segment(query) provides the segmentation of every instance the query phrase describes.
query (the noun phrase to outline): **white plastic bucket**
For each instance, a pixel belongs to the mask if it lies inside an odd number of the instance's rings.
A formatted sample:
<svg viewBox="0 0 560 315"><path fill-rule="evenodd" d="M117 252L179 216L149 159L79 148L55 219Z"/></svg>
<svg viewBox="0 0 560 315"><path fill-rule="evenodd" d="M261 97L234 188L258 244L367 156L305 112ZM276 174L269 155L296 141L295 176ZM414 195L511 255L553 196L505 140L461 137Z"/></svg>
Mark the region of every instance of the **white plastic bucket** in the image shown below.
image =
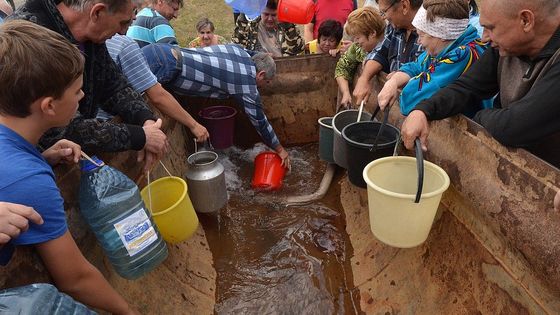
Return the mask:
<svg viewBox="0 0 560 315"><path fill-rule="evenodd" d="M396 247L405 248L415 247L421 244L427 239L443 193L449 188L450 181L446 172L440 166L424 160L424 182L420 202L414 203L418 185L417 163L415 157L393 156L378 159L369 163L363 170L363 177L367 185L370 222L371 229L375 237L385 244Z"/></svg>

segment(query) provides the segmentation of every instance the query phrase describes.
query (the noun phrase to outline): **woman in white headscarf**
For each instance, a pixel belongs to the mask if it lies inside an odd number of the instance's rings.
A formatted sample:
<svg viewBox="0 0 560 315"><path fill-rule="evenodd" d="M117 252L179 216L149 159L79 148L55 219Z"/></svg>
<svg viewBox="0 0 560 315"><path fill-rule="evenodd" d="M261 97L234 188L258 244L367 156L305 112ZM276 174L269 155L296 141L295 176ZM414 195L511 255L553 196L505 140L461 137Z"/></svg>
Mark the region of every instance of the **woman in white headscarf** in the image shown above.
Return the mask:
<svg viewBox="0 0 560 315"><path fill-rule="evenodd" d="M422 7L418 11L412 23L416 29L419 36L418 40L425 51L418 57L417 61L405 64L387 81L378 96L379 106L383 109L398 99L398 89L403 88L400 98L400 110L403 115L407 115L421 101L430 97L443 87L454 81L474 63L482 54L486 48L485 44L481 42L476 29L469 25L469 4L464 0L425 0ZM487 102L480 107L487 107L491 103Z"/></svg>

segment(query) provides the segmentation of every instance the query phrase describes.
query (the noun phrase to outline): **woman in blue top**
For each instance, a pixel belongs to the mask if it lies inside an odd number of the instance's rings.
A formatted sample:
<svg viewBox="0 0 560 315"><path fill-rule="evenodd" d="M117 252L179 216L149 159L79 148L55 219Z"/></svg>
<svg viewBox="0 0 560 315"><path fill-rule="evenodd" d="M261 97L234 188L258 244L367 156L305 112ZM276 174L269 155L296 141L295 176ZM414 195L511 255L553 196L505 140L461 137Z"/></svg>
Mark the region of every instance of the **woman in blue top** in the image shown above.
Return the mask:
<svg viewBox="0 0 560 315"><path fill-rule="evenodd" d="M481 55L486 48L485 44L480 41L475 28L469 25L469 6L465 0L425 0L422 7L418 11L412 23L416 28L419 36L418 40L425 50L418 58L416 62L411 62L403 65L385 84L378 96L379 106L383 109L398 99L398 89L403 88L400 98L400 110L403 115L408 115L421 100L429 98L439 90L455 80L471 66Z"/></svg>

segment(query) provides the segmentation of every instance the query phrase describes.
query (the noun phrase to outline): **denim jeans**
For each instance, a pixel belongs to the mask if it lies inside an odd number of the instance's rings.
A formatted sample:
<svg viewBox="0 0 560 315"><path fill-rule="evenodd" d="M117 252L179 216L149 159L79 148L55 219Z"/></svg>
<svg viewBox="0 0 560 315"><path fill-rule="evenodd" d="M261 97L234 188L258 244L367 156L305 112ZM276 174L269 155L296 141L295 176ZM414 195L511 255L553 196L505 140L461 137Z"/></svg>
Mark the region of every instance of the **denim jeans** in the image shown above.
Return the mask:
<svg viewBox="0 0 560 315"><path fill-rule="evenodd" d="M169 83L174 80L177 75L181 72L182 66L180 59L176 59L172 52L173 46L169 44L160 44L156 43L145 46L142 48L142 52L146 58L151 71L156 77L159 83L163 85ZM181 57L180 51L178 51L178 56Z"/></svg>

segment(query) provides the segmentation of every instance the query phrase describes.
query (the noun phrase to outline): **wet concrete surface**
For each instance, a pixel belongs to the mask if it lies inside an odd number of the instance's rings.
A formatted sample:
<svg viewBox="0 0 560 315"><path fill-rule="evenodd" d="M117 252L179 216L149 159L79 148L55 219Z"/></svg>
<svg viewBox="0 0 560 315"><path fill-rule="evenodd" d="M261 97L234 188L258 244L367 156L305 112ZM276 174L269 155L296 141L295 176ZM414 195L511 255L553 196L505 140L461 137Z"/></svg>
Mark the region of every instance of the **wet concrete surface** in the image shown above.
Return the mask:
<svg viewBox="0 0 560 315"><path fill-rule="evenodd" d="M308 205L287 207L279 201L282 197L311 194L317 189L327 164L317 159L318 146L314 144L289 149L293 168L286 176L283 187L277 192L256 192L250 186L253 169L253 160L256 154L267 149L261 146L245 151L234 148L220 153L222 163L225 167L229 198L228 205L215 215L199 215L211 249L217 274L216 314L360 314L358 290L354 289L350 261L352 250L345 228L345 219L340 202L340 188L335 177L327 196L321 200Z"/></svg>

